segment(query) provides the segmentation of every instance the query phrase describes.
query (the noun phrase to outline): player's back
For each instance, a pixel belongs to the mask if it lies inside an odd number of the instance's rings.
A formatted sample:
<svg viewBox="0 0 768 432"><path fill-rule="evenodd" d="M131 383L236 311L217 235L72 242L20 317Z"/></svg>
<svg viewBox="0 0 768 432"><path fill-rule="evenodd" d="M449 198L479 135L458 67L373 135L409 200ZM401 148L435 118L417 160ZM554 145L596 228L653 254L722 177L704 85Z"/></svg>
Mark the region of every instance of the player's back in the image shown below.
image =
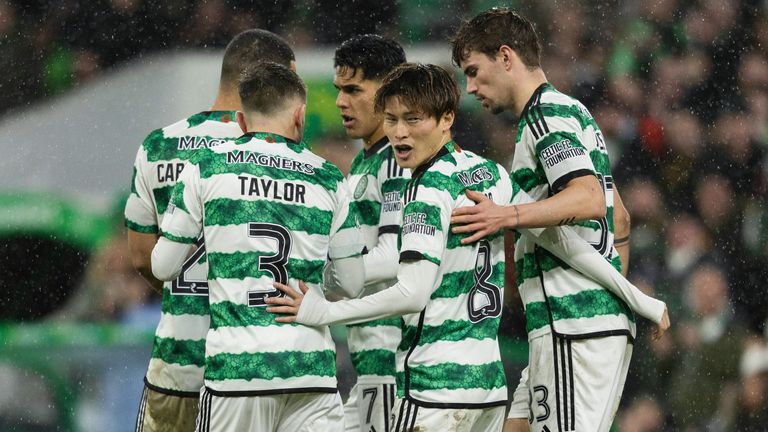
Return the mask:
<svg viewBox="0 0 768 432"><path fill-rule="evenodd" d="M206 346L205 385L214 391L241 394L283 393L287 390L336 391L335 350L329 329L277 323L274 315L266 312L264 298L282 294L271 285L276 281L296 286L298 280L304 280L313 289L320 289L324 264L327 256L332 220L347 194L343 176L336 167L303 147L278 135L263 133L248 133L235 142L225 144L197 159L190 167L198 170L199 186L183 185L199 189L204 234L209 266L211 324ZM183 200L172 204L184 205Z"/></svg>
<svg viewBox="0 0 768 432"><path fill-rule="evenodd" d="M235 111L206 111L194 115L163 128L152 131L145 139L136 156L130 194L126 204L125 217L126 226L134 232L157 234L168 205L172 190L189 159L195 155L241 135L242 131L235 120ZM162 311L153 346L152 354L146 377L148 384L161 391L170 391L196 397L203 382L204 351L205 339L209 324L208 305L207 265L203 248L199 248L185 263L177 280L164 283L162 298Z"/></svg>
<svg viewBox="0 0 768 432"><path fill-rule="evenodd" d="M544 199L560 191L571 179L585 175L596 175L603 188L606 206L606 216L598 220L577 222L569 225L619 270L620 258L613 245L613 183L608 156L600 129L586 107L577 100L558 91L547 82L536 91L524 110L519 121L517 143L512 169L512 178L536 200ZM548 252L536 246L532 239L518 235L515 250L517 282L526 311L526 325L531 338L547 333L551 328L561 334L585 336L609 333L619 333L633 336L635 331L634 315L626 305L614 295L590 279L571 269Z"/></svg>
<svg viewBox="0 0 768 432"><path fill-rule="evenodd" d="M465 195L466 189L483 193L499 204L508 203L512 193L509 177L501 166L460 148L449 142L431 162L415 169L404 193L401 259L427 259L439 265L437 284L426 307L421 313L404 316L405 325L400 349L405 356L402 370L398 371L398 390L407 397L426 403L448 404L457 407L504 406L507 398L504 370L500 360L497 336L503 301L504 263L503 236L499 233L469 245L459 243L466 236L450 233L450 215L455 208L473 204Z"/></svg>

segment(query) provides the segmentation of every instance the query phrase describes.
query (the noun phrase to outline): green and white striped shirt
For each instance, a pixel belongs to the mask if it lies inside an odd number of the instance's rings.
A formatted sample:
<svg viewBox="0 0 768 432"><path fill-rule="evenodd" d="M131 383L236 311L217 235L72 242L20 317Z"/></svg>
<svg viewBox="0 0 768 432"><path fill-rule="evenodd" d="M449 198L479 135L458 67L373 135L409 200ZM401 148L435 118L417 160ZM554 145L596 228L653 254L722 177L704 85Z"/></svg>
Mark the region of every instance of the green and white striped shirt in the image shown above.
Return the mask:
<svg viewBox="0 0 768 432"><path fill-rule="evenodd" d="M571 179L586 175L596 175L604 190L607 213L603 219L573 223L569 225L619 271L621 266L618 254L613 246L613 183L608 156L601 132L591 114L579 101L557 91L546 82L535 91L522 113L519 122L511 176L516 183L535 200L542 200L559 192ZM518 234L515 249L515 257L518 287L525 307L527 328L530 339L552 331L557 334L584 337L617 334L625 334L634 337L635 331L634 316L626 304L611 292L574 270L545 250L536 246L532 239Z"/></svg>
<svg viewBox="0 0 768 432"><path fill-rule="evenodd" d="M274 280L296 287L301 279L313 290L321 290L323 269L327 256L332 225L338 226L348 218L348 193L345 180L338 168L301 146L277 135L264 133L248 133L234 142L224 144L191 160L174 190L169 212L162 224L162 235L173 242L192 243L203 232L208 256L211 321L205 347L205 384L212 391L228 395L255 395L294 392L336 392L335 347L327 326L319 327L277 323L274 315L265 311L264 298L284 295L272 286Z"/></svg>
<svg viewBox="0 0 768 432"><path fill-rule="evenodd" d="M203 376L205 337L209 324L207 266L204 249L201 247L187 260L178 279L164 284L162 296L162 315L155 335L151 358L145 380L149 385L161 392L197 397L203 384ZM217 146L225 141L239 136L243 133L235 120L235 112L225 111L200 113L149 134L138 151L134 165L131 192L125 207L125 222L128 229L141 233L156 233L165 213L172 191L187 161L195 154Z"/></svg>
<svg viewBox="0 0 768 432"><path fill-rule="evenodd" d="M402 212L401 194L410 172L399 167L396 162L388 139L384 138L367 150L361 150L353 160L348 178L350 188L353 192L352 204L360 216L359 222L365 241L366 248L370 251L378 245L380 236L387 235L397 236ZM391 317L348 326L348 344L352 362L358 375L358 383L395 383L395 354L401 339L401 317ZM385 289L397 282L396 276L390 280L367 284L363 295Z"/></svg>
<svg viewBox="0 0 768 432"><path fill-rule="evenodd" d="M450 232L450 215L455 208L474 204L465 195L466 188L486 194L498 204L507 204L511 201L512 187L508 175L502 167L469 151L462 151L454 142L448 142L432 160L416 169L405 189L400 251L400 261L426 259L438 265L438 277L427 305L421 313L405 315L402 341L398 355L403 360L398 363L398 394L422 406L474 408L505 405L507 399L506 380L500 357L497 337L503 302L504 270L504 254L503 235L498 233L468 245L461 245L460 240L466 236Z"/></svg>

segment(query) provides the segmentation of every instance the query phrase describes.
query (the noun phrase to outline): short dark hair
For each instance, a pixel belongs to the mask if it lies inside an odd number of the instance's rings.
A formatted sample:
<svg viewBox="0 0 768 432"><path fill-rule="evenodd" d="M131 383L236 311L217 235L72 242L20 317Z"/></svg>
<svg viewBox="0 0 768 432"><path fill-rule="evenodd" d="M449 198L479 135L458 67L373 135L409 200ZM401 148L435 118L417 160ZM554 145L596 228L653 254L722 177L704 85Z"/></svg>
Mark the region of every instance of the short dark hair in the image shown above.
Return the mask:
<svg viewBox="0 0 768 432"><path fill-rule="evenodd" d="M406 62L405 53L401 45L394 40L373 34L365 34L352 37L345 41L336 49L334 57L334 67L346 67L356 72L360 70L362 79L377 80L382 79L397 66Z"/></svg>
<svg viewBox="0 0 768 432"><path fill-rule="evenodd" d="M233 38L227 46L223 58L221 72L221 83L236 83L245 69L260 62L274 62L289 67L291 62L296 59L293 51L284 39L269 31L260 29L252 29L240 33Z"/></svg>
<svg viewBox="0 0 768 432"><path fill-rule="evenodd" d="M452 61L457 65L468 56L471 51L477 51L493 58L502 45L507 45L515 51L523 63L530 68L540 67L541 43L532 22L515 11L508 8L493 8L479 14L470 20L463 22L452 41Z"/></svg>
<svg viewBox="0 0 768 432"><path fill-rule="evenodd" d="M248 68L241 76L238 88L243 110L247 112L256 112L267 115L271 114L284 108L289 101L297 98L306 102L306 88L303 82L297 74L285 66L271 62L262 62Z"/></svg>
<svg viewBox="0 0 768 432"><path fill-rule="evenodd" d="M382 85L376 94L374 103L377 112L383 112L386 102L393 97L398 97L402 103L413 109L420 111L437 119L446 113L457 111L460 94L456 81L452 73L437 65L416 63L405 63L396 68L384 78Z"/></svg>

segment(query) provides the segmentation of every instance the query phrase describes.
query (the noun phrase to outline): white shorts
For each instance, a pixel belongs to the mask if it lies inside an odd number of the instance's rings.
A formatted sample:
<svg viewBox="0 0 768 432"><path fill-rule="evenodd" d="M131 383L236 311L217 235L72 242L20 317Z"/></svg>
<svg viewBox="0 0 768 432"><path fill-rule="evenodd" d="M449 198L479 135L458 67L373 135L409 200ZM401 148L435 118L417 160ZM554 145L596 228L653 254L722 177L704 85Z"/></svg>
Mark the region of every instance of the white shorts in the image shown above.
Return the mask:
<svg viewBox="0 0 768 432"><path fill-rule="evenodd" d="M530 341L528 374L522 373L520 390L524 379L529 379L527 384L529 405L528 419L533 431L589 431L600 432L609 431L621 397L633 349L626 336L616 336L571 340L545 335ZM519 414L519 404L513 401L512 408Z"/></svg>
<svg viewBox="0 0 768 432"><path fill-rule="evenodd" d="M358 383L351 389L348 401L344 404L345 432L387 432L390 428L390 419L396 396L396 384L364 384Z"/></svg>
<svg viewBox="0 0 768 432"><path fill-rule="evenodd" d="M394 409L397 415L393 417L391 432L443 432L447 431L456 432L502 432L506 407L502 406L472 409L468 408L431 408L421 407L406 399L398 399Z"/></svg>
<svg viewBox="0 0 768 432"><path fill-rule="evenodd" d="M198 413L198 399L194 397L171 395L154 390L145 384L137 418L135 432L159 432L172 430L176 432L192 432L195 428L195 419Z"/></svg>
<svg viewBox="0 0 768 432"><path fill-rule="evenodd" d="M338 393L302 393L236 397L230 396L215 396L205 387L201 390L200 403L200 412L197 419L196 432L323 432L344 430L343 407Z"/></svg>

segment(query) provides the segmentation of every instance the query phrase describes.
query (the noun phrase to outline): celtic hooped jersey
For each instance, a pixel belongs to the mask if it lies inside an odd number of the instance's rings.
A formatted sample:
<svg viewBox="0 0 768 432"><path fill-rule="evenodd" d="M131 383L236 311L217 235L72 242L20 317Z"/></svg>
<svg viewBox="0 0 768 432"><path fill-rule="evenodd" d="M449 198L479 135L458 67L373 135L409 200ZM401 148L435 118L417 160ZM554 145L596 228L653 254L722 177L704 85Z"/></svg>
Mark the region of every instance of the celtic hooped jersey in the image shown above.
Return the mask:
<svg viewBox="0 0 768 432"><path fill-rule="evenodd" d="M619 256L613 246L613 183L608 156L601 132L591 114L578 100L558 92L546 82L536 90L524 109L519 122L511 176L516 183L535 200L541 200L558 193L571 179L586 175L596 175L603 188L607 211L605 217L599 220L577 222L569 225L619 270L621 266ZM584 337L619 334L635 335L634 316L626 304L608 290L577 272L545 250L536 246L531 239L518 234L515 249L517 284L525 307L527 328L530 339L553 330L556 334Z"/></svg>
<svg viewBox="0 0 768 432"><path fill-rule="evenodd" d="M350 188L353 192L353 205L360 216L359 223L364 236L367 250L371 250L377 245L380 235L398 235L402 209L401 194L410 172L399 167L396 162L388 139L384 138L367 150L361 150L353 160L348 178ZM401 317L392 317L348 326L348 344L352 362L358 375L358 382L373 381L395 383L395 353L401 338ZM389 287L396 283L396 277L391 280L366 285L364 294L376 292Z"/></svg>
<svg viewBox="0 0 768 432"><path fill-rule="evenodd" d="M453 209L474 204L465 195L466 189L484 193L498 204L506 204L511 200L512 188L508 175L502 167L469 151L462 151L452 142L448 142L433 159L416 169L405 189L400 254L400 261L426 259L440 266L437 279L426 307L419 313L404 316L403 336L398 355L403 361L398 363L398 394L424 406L474 408L505 405L507 398L506 382L498 345L497 337L503 302L504 266L503 234L498 233L471 244L461 245L460 240L467 236L451 233L450 218Z"/></svg>
<svg viewBox="0 0 768 432"><path fill-rule="evenodd" d="M242 135L242 131L235 120L235 111L215 111L200 113L149 134L138 151L134 165L131 192L125 207L125 223L129 229L142 233L156 233L167 207L172 190L186 163L195 153L214 147L229 139ZM178 279L164 284L162 295L162 311L160 321L155 335L151 357L146 376L147 383L160 391L197 397L203 382L205 336L209 326L206 273L207 266L203 249L198 249L184 265L182 272Z"/></svg>
<svg viewBox="0 0 768 432"><path fill-rule="evenodd" d="M328 327L313 327L275 322L276 315L266 312L264 298L284 295L272 286L274 280L297 287L299 279L305 281L311 289L320 290L332 225L339 226L347 217L348 193L343 175L336 167L300 145L274 134L248 133L234 142L224 144L191 160L174 189L169 212L162 224L162 235L170 240L183 243L193 243L203 232L208 260L209 295L211 320L205 348L205 384L212 391L230 395L253 395L293 392L336 392L335 347Z"/></svg>

